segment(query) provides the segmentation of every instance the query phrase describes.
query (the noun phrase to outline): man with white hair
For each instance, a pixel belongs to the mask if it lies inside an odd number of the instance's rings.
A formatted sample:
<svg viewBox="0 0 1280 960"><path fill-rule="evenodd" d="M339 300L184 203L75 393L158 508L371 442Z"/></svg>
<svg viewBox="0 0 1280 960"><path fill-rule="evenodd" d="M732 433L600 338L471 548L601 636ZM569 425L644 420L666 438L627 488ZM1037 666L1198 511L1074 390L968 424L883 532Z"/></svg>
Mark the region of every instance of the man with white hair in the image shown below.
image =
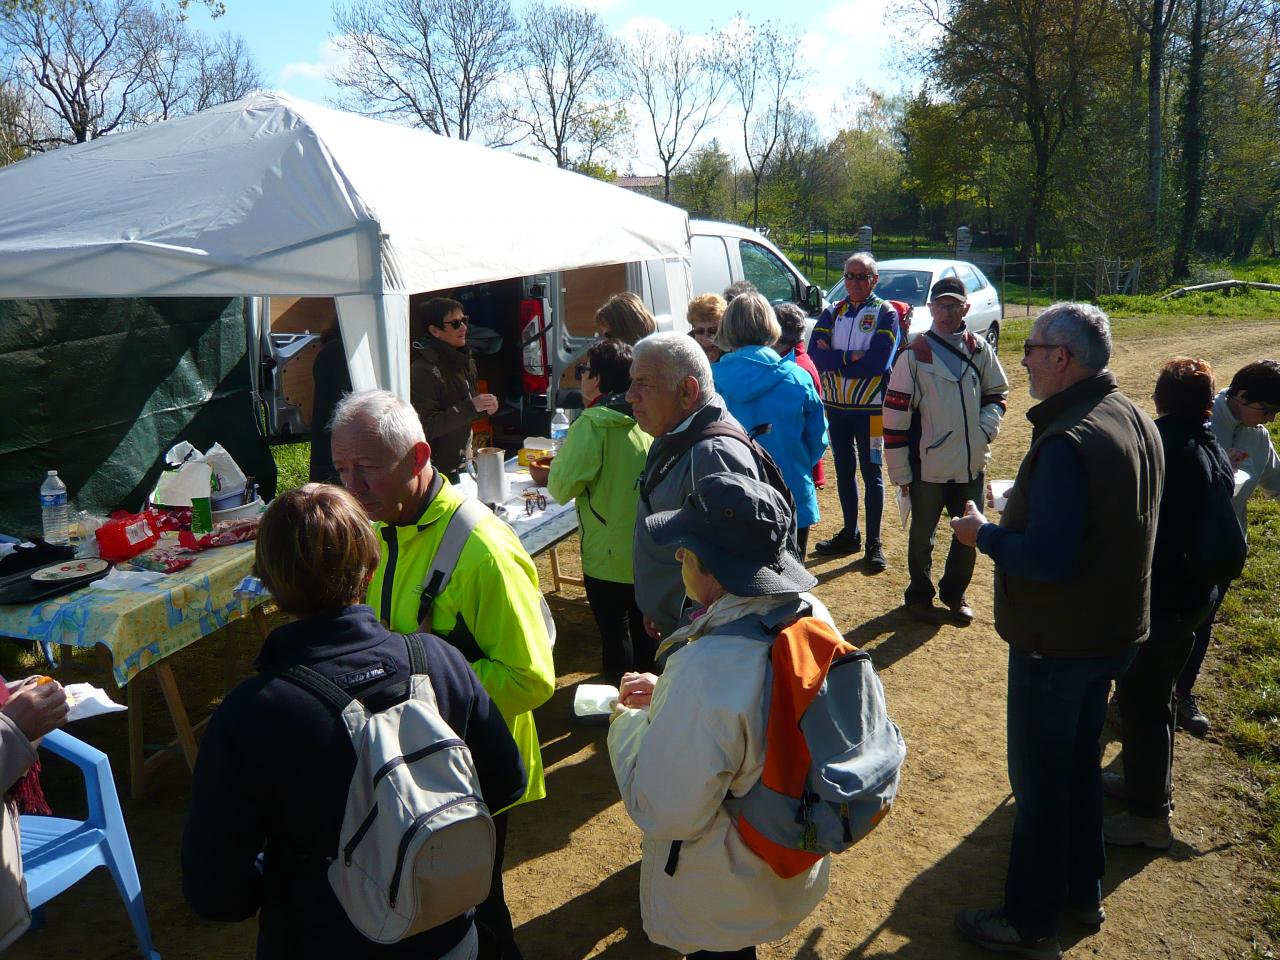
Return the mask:
<svg viewBox="0 0 1280 960"><path fill-rule="evenodd" d="M512 528L487 510L468 536L446 585L434 598L423 589L445 532L464 498L432 464L421 421L412 406L387 391L366 391L345 396L332 417L332 458L342 482L374 522L381 549L380 562L369 585L366 600L387 628L404 633L426 630L439 636L462 652L505 719L527 769L527 789L519 804L539 799L546 795L534 710L554 693L555 673L536 569ZM504 810L493 815L497 844L491 896L477 909L476 919L486 943L480 958L520 958L503 892L501 871L508 818Z"/></svg>
<svg viewBox="0 0 1280 960"><path fill-rule="evenodd" d="M957 540L990 555L996 564L994 603L996 632L1009 644L1007 727L1008 774L1017 806L1003 904L994 910L964 909L955 918L960 933L981 947L1037 960L1056 960L1062 954L1056 935L1062 913L1094 928L1104 922L1100 883L1105 863L1099 741L1111 682L1124 673L1149 633L1151 569L1164 473L1163 447L1154 422L1120 391L1108 365L1112 342L1106 313L1088 303L1058 303L1041 312L1022 348L1032 397L1040 402L1026 413L1033 426L1031 445L1019 469L999 525L987 522L972 500L951 525Z"/></svg>
<svg viewBox="0 0 1280 960"><path fill-rule="evenodd" d="M763 472L752 443L715 391L711 366L701 346L689 336L675 333L655 333L639 341L634 348L631 372L632 384L627 396L639 427L654 438L642 475L633 549L636 601L645 618L646 629L657 639L672 634L685 615L686 597L680 566L669 547L656 545L643 521L653 513L680 509L699 478L724 471L763 480Z"/></svg>
<svg viewBox="0 0 1280 960"><path fill-rule="evenodd" d="M847 297L825 310L812 331L808 353L821 375L843 524L837 534L815 545L815 554L831 558L862 551L865 531L865 561L868 570L877 573L887 569L880 538L884 498L881 448L873 448L872 437L881 433L883 399L898 341L899 317L895 308L873 292L878 278L876 263L869 253L856 253L847 260L843 271ZM859 530L858 490L856 476L860 471L864 485L865 529Z"/></svg>

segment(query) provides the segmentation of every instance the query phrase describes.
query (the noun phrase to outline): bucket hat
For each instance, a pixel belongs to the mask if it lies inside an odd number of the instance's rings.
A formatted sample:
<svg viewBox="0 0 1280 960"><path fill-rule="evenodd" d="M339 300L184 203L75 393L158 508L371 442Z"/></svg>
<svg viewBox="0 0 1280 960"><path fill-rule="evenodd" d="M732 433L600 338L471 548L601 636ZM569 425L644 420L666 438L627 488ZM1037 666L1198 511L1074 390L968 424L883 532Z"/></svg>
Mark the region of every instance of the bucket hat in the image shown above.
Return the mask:
<svg viewBox="0 0 1280 960"><path fill-rule="evenodd" d="M735 595L747 597L800 592L811 589L818 582L786 548L792 520L791 509L782 496L768 484L755 478L729 473L717 473L702 477L679 510L662 512L644 518L645 529L657 544L684 547L692 551L726 590Z"/></svg>

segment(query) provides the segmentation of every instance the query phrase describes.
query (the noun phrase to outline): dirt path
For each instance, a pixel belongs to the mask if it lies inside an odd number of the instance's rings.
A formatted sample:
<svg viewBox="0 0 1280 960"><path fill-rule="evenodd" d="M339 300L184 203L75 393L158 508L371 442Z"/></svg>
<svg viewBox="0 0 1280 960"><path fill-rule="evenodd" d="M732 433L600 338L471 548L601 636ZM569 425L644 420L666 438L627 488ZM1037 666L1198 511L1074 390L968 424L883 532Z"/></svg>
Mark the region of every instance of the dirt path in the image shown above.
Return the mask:
<svg viewBox="0 0 1280 960"><path fill-rule="evenodd" d="M810 565L822 582L817 591L854 642L872 651L910 751L899 799L893 813L872 836L833 863L831 892L820 907L789 939L762 948L761 957L830 960L888 956L919 960L990 956L959 941L950 926L956 907L1000 903L1012 820L1012 804L1005 770L1004 703L1007 649L990 626L991 565L980 557L971 596L979 617L968 629L923 627L898 611L905 580L905 541L896 525L885 523L889 572L868 577L857 560ZM551 601L560 629L558 694L538 712L550 799L514 811L508 850L506 888L526 957L552 960L657 958L674 956L643 937L637 901L639 836L620 805L606 757L604 730L570 723L572 684L592 679L598 667L595 632L585 603L574 592ZM1070 955L1106 958L1236 958L1249 956L1266 879L1254 839L1260 831L1251 785L1236 760L1220 745L1178 735L1176 843L1167 856L1121 850L1111 858L1104 884L1108 919L1099 934L1068 925L1062 936ZM184 770L173 765L156 779L151 799L126 808L157 944L166 959L252 956L255 924L207 924L194 918L182 902L177 857L190 782ZM48 928L23 938L8 954L14 958L129 957L131 939L110 880L103 871L53 903ZM1148 397L1159 365L1179 352L1208 358L1224 379L1239 366L1280 346L1280 323L1217 327L1209 338L1165 336L1120 341L1113 366L1123 387L1135 400ZM997 446L991 476L1011 477L1028 443L1026 379L1008 349L1003 358L1013 384L1010 412ZM220 678L220 646L209 643L176 658L199 698L199 677ZM108 720L81 732L110 751L121 776L124 735ZM838 511L832 482L821 498L825 517L811 541L831 534ZM1212 652L1204 683L1208 708L1215 703ZM77 796L75 786L53 778L53 798ZM161 729L158 696L150 695L148 722Z"/></svg>

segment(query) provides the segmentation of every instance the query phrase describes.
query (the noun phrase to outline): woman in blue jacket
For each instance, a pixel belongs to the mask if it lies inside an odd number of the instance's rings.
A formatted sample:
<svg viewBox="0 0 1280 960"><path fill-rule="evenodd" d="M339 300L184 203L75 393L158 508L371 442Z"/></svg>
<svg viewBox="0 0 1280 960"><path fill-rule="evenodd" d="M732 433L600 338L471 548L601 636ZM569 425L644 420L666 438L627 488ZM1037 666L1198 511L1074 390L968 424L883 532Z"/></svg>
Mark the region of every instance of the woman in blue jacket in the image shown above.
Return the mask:
<svg viewBox="0 0 1280 960"><path fill-rule="evenodd" d="M796 502L796 522L801 559L806 551L808 530L820 517L812 470L827 448L827 430L823 403L809 375L792 361L782 358L771 348L782 332L771 305L760 293L746 293L731 301L723 317L715 342L724 355L712 368L716 390L723 398L728 409L748 433L753 433L779 466ZM757 432L757 428L768 426L768 430Z"/></svg>

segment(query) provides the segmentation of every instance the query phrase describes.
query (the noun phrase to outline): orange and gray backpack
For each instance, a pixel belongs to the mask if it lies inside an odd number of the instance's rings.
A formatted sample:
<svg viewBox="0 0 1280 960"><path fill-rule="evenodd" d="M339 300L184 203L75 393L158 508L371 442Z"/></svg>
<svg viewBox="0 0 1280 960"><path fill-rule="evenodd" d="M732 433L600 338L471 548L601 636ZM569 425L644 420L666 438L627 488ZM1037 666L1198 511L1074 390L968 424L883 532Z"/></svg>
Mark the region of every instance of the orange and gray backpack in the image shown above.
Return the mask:
<svg viewBox="0 0 1280 960"><path fill-rule="evenodd" d="M907 747L899 729L888 716L882 685L867 653L846 642L829 624L810 615L812 606L801 599L767 615L744 618L711 632L757 637L772 647L765 700L766 741L763 777L741 797L728 796L724 802L745 844L784 879L802 874L829 853L843 852L872 830L888 812L896 795Z"/></svg>

